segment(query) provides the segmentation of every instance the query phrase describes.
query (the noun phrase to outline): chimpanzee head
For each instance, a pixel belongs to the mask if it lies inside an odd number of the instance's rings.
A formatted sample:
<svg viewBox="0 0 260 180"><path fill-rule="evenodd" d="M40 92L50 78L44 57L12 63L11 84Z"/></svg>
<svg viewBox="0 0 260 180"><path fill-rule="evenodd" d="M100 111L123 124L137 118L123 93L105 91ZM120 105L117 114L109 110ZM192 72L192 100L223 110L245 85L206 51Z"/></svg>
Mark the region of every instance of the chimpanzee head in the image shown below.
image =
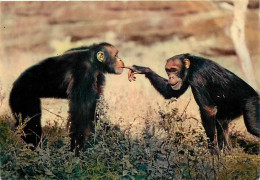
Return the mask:
<svg viewBox="0 0 260 180"><path fill-rule="evenodd" d="M178 55L171 58L167 60L167 62L165 66L165 69L169 79L168 81L170 85L173 90L178 90L182 87L183 83L187 80L187 76L190 66L190 60L187 58L188 54L181 54L183 55Z"/></svg>
<svg viewBox="0 0 260 180"><path fill-rule="evenodd" d="M112 45L108 43L102 43L97 46L99 47L98 50L96 52L96 58L99 63L101 63L104 70L109 73L117 74L121 74L123 71L124 64L122 60L118 57L118 53L119 51Z"/></svg>

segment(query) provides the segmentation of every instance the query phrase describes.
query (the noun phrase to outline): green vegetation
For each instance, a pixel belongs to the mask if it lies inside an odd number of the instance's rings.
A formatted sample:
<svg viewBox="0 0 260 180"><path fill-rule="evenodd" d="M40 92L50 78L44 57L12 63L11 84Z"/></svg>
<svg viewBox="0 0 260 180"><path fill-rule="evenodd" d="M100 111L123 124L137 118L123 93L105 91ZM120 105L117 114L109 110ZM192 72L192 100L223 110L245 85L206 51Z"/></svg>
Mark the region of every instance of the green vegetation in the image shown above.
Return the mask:
<svg viewBox="0 0 260 180"><path fill-rule="evenodd" d="M120 130L118 126L109 123L106 113L106 106L105 101L99 103L97 110L97 115L95 131L92 135L91 140L86 144L79 157L75 157L73 153L69 151L70 142L68 133L65 127L49 126L44 128L44 136L42 140L42 147L31 152L30 146L23 143L20 137L19 137L23 130L13 131L10 128L11 117L7 116L0 116L0 135L1 157L0 155L1 175L1 179L222 179L259 179L259 156L242 153L223 153L220 156L212 155L208 152L206 137L203 128L198 126L194 127L188 127L184 125L185 117L179 115L177 109L172 109L167 104L165 108L160 108L159 113L161 116L161 120L159 124L151 124L148 117L144 118L146 126L143 136L137 139L130 138L129 132ZM160 139L158 134L163 134ZM171 100L166 103L170 104Z"/></svg>

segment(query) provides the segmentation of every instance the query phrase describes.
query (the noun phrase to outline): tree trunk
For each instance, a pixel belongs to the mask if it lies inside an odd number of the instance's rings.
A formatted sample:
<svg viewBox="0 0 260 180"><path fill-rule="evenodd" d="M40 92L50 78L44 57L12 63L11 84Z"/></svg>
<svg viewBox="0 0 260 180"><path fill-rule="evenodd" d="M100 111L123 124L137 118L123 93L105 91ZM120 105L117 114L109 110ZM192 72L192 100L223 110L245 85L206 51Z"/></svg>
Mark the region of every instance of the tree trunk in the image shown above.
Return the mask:
<svg viewBox="0 0 260 180"><path fill-rule="evenodd" d="M240 64L246 79L247 83L249 84L256 89L258 89L256 81L256 79L253 68L252 63L248 49L246 45L245 38L245 18L248 2L248 0L234 0L234 15L233 22L231 28L231 36L238 58Z"/></svg>

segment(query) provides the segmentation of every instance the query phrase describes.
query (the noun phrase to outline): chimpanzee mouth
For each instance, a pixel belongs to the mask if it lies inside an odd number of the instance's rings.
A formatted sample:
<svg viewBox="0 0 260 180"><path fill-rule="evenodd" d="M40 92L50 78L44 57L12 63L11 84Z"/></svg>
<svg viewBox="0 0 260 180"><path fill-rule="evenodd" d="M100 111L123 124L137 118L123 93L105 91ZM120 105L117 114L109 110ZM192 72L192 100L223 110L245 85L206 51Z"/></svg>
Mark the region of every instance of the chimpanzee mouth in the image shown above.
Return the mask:
<svg viewBox="0 0 260 180"><path fill-rule="evenodd" d="M124 68L124 64L117 64L116 67L118 69L123 69Z"/></svg>
<svg viewBox="0 0 260 180"><path fill-rule="evenodd" d="M122 67L118 66L117 68L116 66L115 73L116 74L122 74L124 70Z"/></svg>
<svg viewBox="0 0 260 180"><path fill-rule="evenodd" d="M122 69L126 68L125 67L124 64L120 64L122 65L118 65L117 68Z"/></svg>
<svg viewBox="0 0 260 180"><path fill-rule="evenodd" d="M172 84L171 83L171 88L175 90L176 90L180 89L181 85L181 81L176 82L178 83Z"/></svg>

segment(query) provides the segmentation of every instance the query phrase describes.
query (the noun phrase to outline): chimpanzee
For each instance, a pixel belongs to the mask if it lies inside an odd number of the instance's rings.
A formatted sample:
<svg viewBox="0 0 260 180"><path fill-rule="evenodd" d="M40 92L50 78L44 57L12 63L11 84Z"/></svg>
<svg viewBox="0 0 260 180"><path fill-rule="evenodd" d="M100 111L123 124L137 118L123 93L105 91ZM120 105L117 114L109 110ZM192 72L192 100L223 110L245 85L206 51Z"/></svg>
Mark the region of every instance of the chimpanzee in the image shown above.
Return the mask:
<svg viewBox="0 0 260 180"><path fill-rule="evenodd" d="M24 129L25 136L21 136L26 143L32 143L35 147L39 144L42 133L41 122L41 103L40 98L64 98L69 99L69 120L70 124L71 150L75 149L76 156L82 147L86 136L88 138L93 127L93 122L96 104L96 101L103 92L103 90L105 83L105 73L120 74L123 72L124 63L118 56L118 51L113 45L103 42L105 43L96 44L72 49L59 56L48 58L37 64L29 68L24 72L20 76L14 83L10 95L9 103L13 113L17 121L16 126L19 124L19 118L24 122L26 118L30 118Z"/></svg>
<svg viewBox="0 0 260 180"><path fill-rule="evenodd" d="M129 80L135 80L134 74L145 74L146 78L148 78L156 90L167 99L174 97L179 98L187 89L190 86L196 101L199 107L202 121L204 127L207 135L210 141L209 145L215 145L215 127L217 130L217 137L219 150L223 148L223 142L228 148L228 125L230 121L242 114L244 115L244 121L248 131L255 136L260 137L260 121L259 96L256 91L245 82L234 74L211 60L192 55L188 54L180 54L168 59L166 64L165 69L169 79L164 79L147 67L143 67L134 65L129 72Z"/></svg>

